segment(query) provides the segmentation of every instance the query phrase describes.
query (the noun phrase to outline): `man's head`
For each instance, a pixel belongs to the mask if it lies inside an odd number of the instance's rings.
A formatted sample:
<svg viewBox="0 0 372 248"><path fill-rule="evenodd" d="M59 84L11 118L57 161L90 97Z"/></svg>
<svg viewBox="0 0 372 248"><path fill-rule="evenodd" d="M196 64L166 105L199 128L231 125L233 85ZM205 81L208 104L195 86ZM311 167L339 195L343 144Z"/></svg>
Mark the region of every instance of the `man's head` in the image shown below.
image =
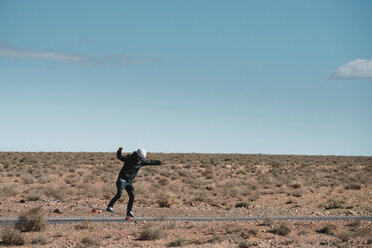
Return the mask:
<svg viewBox="0 0 372 248"><path fill-rule="evenodd" d="M137 150L137 153L141 160L145 160L146 158L146 156L147 152L142 148L141 148Z"/></svg>

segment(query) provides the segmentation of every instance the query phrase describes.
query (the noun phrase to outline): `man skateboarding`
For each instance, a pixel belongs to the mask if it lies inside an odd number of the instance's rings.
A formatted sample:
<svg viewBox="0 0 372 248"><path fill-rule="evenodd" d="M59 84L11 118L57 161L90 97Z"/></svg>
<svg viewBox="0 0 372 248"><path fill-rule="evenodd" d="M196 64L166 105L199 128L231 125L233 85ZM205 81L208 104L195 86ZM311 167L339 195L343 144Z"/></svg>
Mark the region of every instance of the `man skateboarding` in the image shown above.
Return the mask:
<svg viewBox="0 0 372 248"><path fill-rule="evenodd" d="M129 199L127 207L127 218L134 217L132 210L133 205L134 201L135 195L133 184L133 180L136 176L139 170L142 166L166 164L168 162L162 162L158 160L146 160L146 151L142 148L126 156L122 156L122 152L123 148L119 147L117 151L117 158L125 163L124 164L119 174L118 178L116 182L117 192L108 205L107 211L113 212L113 207L115 203L122 195L123 188L128 193Z"/></svg>

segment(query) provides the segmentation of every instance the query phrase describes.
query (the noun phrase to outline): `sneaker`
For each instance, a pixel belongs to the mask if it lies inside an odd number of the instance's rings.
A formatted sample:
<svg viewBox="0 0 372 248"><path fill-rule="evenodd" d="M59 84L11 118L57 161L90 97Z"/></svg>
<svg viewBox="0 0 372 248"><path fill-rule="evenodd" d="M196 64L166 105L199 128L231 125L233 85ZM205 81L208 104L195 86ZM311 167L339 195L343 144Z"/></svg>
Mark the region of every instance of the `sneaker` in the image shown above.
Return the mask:
<svg viewBox="0 0 372 248"><path fill-rule="evenodd" d="M110 212L114 212L113 209L113 207L109 206L108 206L106 210Z"/></svg>
<svg viewBox="0 0 372 248"><path fill-rule="evenodd" d="M134 218L135 217L133 213L133 211L132 213L131 211L127 213L127 217L133 217Z"/></svg>

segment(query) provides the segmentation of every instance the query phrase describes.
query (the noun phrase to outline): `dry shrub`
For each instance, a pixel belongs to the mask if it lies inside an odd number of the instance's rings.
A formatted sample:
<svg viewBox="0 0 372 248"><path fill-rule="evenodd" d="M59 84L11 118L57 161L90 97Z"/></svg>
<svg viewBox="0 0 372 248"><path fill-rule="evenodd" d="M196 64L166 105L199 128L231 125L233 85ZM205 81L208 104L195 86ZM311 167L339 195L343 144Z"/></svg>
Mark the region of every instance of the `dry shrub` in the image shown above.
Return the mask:
<svg viewBox="0 0 372 248"><path fill-rule="evenodd" d="M172 241L167 244L167 247L173 247L184 246L186 244L186 240L182 237L178 238L177 239Z"/></svg>
<svg viewBox="0 0 372 248"><path fill-rule="evenodd" d="M106 239L111 239L112 238L112 234L111 233L107 233L104 237Z"/></svg>
<svg viewBox="0 0 372 248"><path fill-rule="evenodd" d="M85 196L91 198L96 198L100 197L102 192L101 188L97 185L93 185L89 184L90 185L83 185L82 187L84 195Z"/></svg>
<svg viewBox="0 0 372 248"><path fill-rule="evenodd" d="M254 227L253 227L249 229L248 232L249 234L253 235L257 235L258 233L258 229Z"/></svg>
<svg viewBox="0 0 372 248"><path fill-rule="evenodd" d="M27 194L27 200L30 201L36 201L40 199L42 195L42 192L37 190L33 191L32 191Z"/></svg>
<svg viewBox="0 0 372 248"><path fill-rule="evenodd" d="M42 174L39 178L38 176L38 183L43 184L45 184L51 182L52 180L50 176L46 174Z"/></svg>
<svg viewBox="0 0 372 248"><path fill-rule="evenodd" d="M259 199L260 195L258 193L254 193L254 194L248 196L248 200L253 202Z"/></svg>
<svg viewBox="0 0 372 248"><path fill-rule="evenodd" d="M342 200L334 199L333 198L329 199L324 205L324 208L327 209L331 209L344 208L345 202Z"/></svg>
<svg viewBox="0 0 372 248"><path fill-rule="evenodd" d="M293 192L292 191L292 196L297 197L302 197L303 195L303 191L298 189L296 190Z"/></svg>
<svg viewBox="0 0 372 248"><path fill-rule="evenodd" d="M83 222L76 225L75 226L75 230L82 230L91 229L91 227L90 223L86 220L84 221Z"/></svg>
<svg viewBox="0 0 372 248"><path fill-rule="evenodd" d="M162 179L158 179L160 180L158 181L160 185L165 186L169 184L169 180L166 178L160 178Z"/></svg>
<svg viewBox="0 0 372 248"><path fill-rule="evenodd" d="M247 241L243 241L241 242L240 242L238 247L241 248L247 248L251 247L250 243L246 242Z"/></svg>
<svg viewBox="0 0 372 248"><path fill-rule="evenodd" d="M372 244L372 237L369 237L367 240L367 244Z"/></svg>
<svg viewBox="0 0 372 248"><path fill-rule="evenodd" d="M53 236L54 237L58 238L59 237L63 237L64 235L63 231L59 230L58 232L57 230Z"/></svg>
<svg viewBox="0 0 372 248"><path fill-rule="evenodd" d="M340 240L344 242L348 242L352 236L353 235L347 232L343 232L338 235L337 236Z"/></svg>
<svg viewBox="0 0 372 248"><path fill-rule="evenodd" d="M213 234L212 238L206 242L213 243L221 243L224 239L224 237L220 235L216 234Z"/></svg>
<svg viewBox="0 0 372 248"><path fill-rule="evenodd" d="M24 184L32 184L36 181L35 180L33 176L29 174L24 174L26 175L22 175L21 178Z"/></svg>
<svg viewBox="0 0 372 248"><path fill-rule="evenodd" d="M240 186L236 185L236 182L234 181L230 181L222 185L222 192L227 196L232 197L236 197L240 195L241 195L242 191Z"/></svg>
<svg viewBox="0 0 372 248"><path fill-rule="evenodd" d="M9 197L14 196L18 193L16 188L16 184L11 184L3 186L0 189L0 196L5 197Z"/></svg>
<svg viewBox="0 0 372 248"><path fill-rule="evenodd" d="M263 226L270 226L274 225L274 220L270 218L265 218L261 224Z"/></svg>
<svg viewBox="0 0 372 248"><path fill-rule="evenodd" d="M206 179L213 179L215 175L214 176L214 172L213 168L209 167L211 168L207 168L202 174Z"/></svg>
<svg viewBox="0 0 372 248"><path fill-rule="evenodd" d="M71 196L71 193L66 186L63 185L58 187L52 188L45 188L45 190L44 191L47 196L49 196L53 197L62 201L65 200L67 194L69 193Z"/></svg>
<svg viewBox="0 0 372 248"><path fill-rule="evenodd" d="M14 246L19 246L25 244L25 240L24 238L19 231L14 229L15 228L4 228L1 233L1 237L2 241L1 244L5 245Z"/></svg>
<svg viewBox="0 0 372 248"><path fill-rule="evenodd" d="M92 237L88 236L90 237L85 237L82 239L80 245L79 243L79 247L83 248L88 247L92 247L101 245L100 244L100 240L96 239L98 238Z"/></svg>
<svg viewBox="0 0 372 248"><path fill-rule="evenodd" d="M168 192L160 196L160 198L158 202L159 206L162 207L168 207L168 208L175 204L176 202L176 195L170 192Z"/></svg>
<svg viewBox="0 0 372 248"><path fill-rule="evenodd" d="M105 185L104 184L101 188L101 192L103 197L106 199L110 199L112 196L116 194L116 188L111 186Z"/></svg>
<svg viewBox="0 0 372 248"><path fill-rule="evenodd" d="M352 221L352 222L347 225L347 226L352 227L359 227L361 224L361 220L358 218Z"/></svg>
<svg viewBox="0 0 372 248"><path fill-rule="evenodd" d="M235 207L238 208L248 208L249 206L249 204L245 202L239 202L235 204Z"/></svg>
<svg viewBox="0 0 372 248"><path fill-rule="evenodd" d="M77 172L80 177L82 177L84 175L84 171L82 170L78 170Z"/></svg>
<svg viewBox="0 0 372 248"><path fill-rule="evenodd" d="M109 174L105 172L105 173L100 175L102 181L106 183L108 182L113 183L114 183L113 179L117 178L113 175Z"/></svg>
<svg viewBox="0 0 372 248"><path fill-rule="evenodd" d="M23 215L19 216L18 220L15 225L18 230L23 231L40 231L45 229L47 224L46 220L45 219L44 212L41 207L36 207L24 213Z"/></svg>
<svg viewBox="0 0 372 248"><path fill-rule="evenodd" d="M289 197L286 203L287 204L293 204L291 203L297 204L297 200L293 198L290 197L290 199Z"/></svg>
<svg viewBox="0 0 372 248"><path fill-rule="evenodd" d="M281 224L280 226L276 227L269 231L272 233L277 234L281 236L287 236L291 231L290 227L289 226L285 224Z"/></svg>
<svg viewBox="0 0 372 248"><path fill-rule="evenodd" d="M332 229L330 225L326 224L326 225L321 228L322 229L317 230L318 234L319 233L330 235L333 235L333 233Z"/></svg>
<svg viewBox="0 0 372 248"><path fill-rule="evenodd" d="M293 182L290 186L295 189L297 189L301 188L301 183L299 182Z"/></svg>
<svg viewBox="0 0 372 248"><path fill-rule="evenodd" d="M64 180L66 183L67 184L72 185L70 186L75 187L80 180L80 177L77 175L73 175L75 174L67 176Z"/></svg>
<svg viewBox="0 0 372 248"><path fill-rule="evenodd" d="M209 184L205 186L205 189L209 191L214 190L216 187L214 183L210 184Z"/></svg>
<svg viewBox="0 0 372 248"><path fill-rule="evenodd" d="M43 245L50 243L48 236L47 236L44 234L40 234L38 235L32 240L32 244L36 244Z"/></svg>
<svg viewBox="0 0 372 248"><path fill-rule="evenodd" d="M152 227L146 226L144 229L140 234L139 240L155 240L160 239L166 236L165 235L160 229L159 229Z"/></svg>
<svg viewBox="0 0 372 248"><path fill-rule="evenodd" d="M347 190L349 189L356 190L360 190L361 188L361 184L357 183L351 183L345 186L346 191Z"/></svg>
<svg viewBox="0 0 372 248"><path fill-rule="evenodd" d="M234 224L229 224L225 226L224 225L224 229L227 234L237 233L241 233L243 229L242 228L241 226L238 226Z"/></svg>

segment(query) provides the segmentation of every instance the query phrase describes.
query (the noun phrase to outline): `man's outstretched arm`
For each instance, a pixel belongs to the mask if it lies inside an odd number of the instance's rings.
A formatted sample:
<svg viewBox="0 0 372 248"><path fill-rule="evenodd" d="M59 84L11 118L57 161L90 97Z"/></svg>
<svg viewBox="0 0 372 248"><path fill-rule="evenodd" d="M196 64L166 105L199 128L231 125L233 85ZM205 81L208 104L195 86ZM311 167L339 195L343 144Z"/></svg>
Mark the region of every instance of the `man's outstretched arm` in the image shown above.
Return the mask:
<svg viewBox="0 0 372 248"><path fill-rule="evenodd" d="M147 160L142 162L143 164L141 165L145 166L152 165L156 165L167 164L167 163L166 161L162 162L158 160Z"/></svg>
<svg viewBox="0 0 372 248"><path fill-rule="evenodd" d="M117 158L122 161L125 162L127 161L127 158L131 155L122 156L122 153L123 147L119 147L119 149L117 151Z"/></svg>

